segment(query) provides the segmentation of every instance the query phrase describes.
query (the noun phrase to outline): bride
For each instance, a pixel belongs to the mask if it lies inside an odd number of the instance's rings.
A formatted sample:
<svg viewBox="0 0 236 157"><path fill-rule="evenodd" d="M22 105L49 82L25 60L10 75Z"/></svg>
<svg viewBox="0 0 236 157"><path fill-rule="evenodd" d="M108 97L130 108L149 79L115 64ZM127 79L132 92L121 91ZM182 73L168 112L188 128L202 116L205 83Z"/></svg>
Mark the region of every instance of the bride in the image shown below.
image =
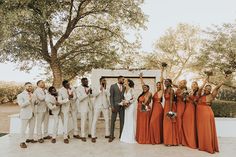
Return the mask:
<svg viewBox="0 0 236 157"><path fill-rule="evenodd" d="M125 100L122 101L121 106L122 104L125 108L125 114L124 125L122 133L120 140L121 141L127 143L136 143L135 136L136 129L135 122L135 114L136 102L136 98L134 98L134 83L133 81L129 79L125 79L124 86L125 84L125 91L124 96Z"/></svg>

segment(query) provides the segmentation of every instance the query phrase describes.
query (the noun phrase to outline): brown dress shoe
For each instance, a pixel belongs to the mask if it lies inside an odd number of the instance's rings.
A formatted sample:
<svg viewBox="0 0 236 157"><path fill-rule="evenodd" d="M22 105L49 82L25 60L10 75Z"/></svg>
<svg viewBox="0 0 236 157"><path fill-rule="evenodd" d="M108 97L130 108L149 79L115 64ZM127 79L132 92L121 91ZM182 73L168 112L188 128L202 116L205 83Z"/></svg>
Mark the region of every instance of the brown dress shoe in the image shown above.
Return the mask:
<svg viewBox="0 0 236 157"><path fill-rule="evenodd" d="M89 133L88 138L92 138L91 133L90 135Z"/></svg>
<svg viewBox="0 0 236 157"><path fill-rule="evenodd" d="M25 142L21 142L23 143L20 143L20 147L23 148L27 148L27 144L26 146Z"/></svg>
<svg viewBox="0 0 236 157"><path fill-rule="evenodd" d="M49 136L44 137L43 139L47 140L48 139L52 139L52 137L48 135Z"/></svg>
<svg viewBox="0 0 236 157"><path fill-rule="evenodd" d="M69 140L68 139L64 139L64 143L67 144L69 143Z"/></svg>
<svg viewBox="0 0 236 157"><path fill-rule="evenodd" d="M38 141L39 143L43 143L44 141L44 139L39 139Z"/></svg>
<svg viewBox="0 0 236 157"><path fill-rule="evenodd" d="M34 143L36 143L39 142L33 139L29 142Z"/></svg>
<svg viewBox="0 0 236 157"><path fill-rule="evenodd" d="M81 139L82 138L78 135L73 135L73 137L77 139Z"/></svg>
<svg viewBox="0 0 236 157"><path fill-rule="evenodd" d="M110 137L108 141L108 142L112 142L115 138L116 137Z"/></svg>
<svg viewBox="0 0 236 157"><path fill-rule="evenodd" d="M110 136L105 136L105 138L110 138Z"/></svg>
<svg viewBox="0 0 236 157"><path fill-rule="evenodd" d="M30 143L31 141L31 139L26 139L26 143Z"/></svg>
<svg viewBox="0 0 236 157"><path fill-rule="evenodd" d="M81 140L84 142L86 142L86 138L85 137L81 137Z"/></svg>
<svg viewBox="0 0 236 157"><path fill-rule="evenodd" d="M52 143L56 143L56 139L53 138L51 141Z"/></svg>
<svg viewBox="0 0 236 157"><path fill-rule="evenodd" d="M96 143L96 138L92 138L91 141L94 143Z"/></svg>

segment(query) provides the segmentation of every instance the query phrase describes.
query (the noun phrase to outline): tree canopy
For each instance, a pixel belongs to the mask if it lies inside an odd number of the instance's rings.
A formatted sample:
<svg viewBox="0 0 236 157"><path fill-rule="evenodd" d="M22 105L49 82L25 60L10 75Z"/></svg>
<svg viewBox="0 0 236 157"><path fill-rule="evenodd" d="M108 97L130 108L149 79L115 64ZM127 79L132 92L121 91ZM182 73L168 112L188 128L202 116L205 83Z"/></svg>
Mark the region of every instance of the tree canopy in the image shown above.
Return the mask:
<svg viewBox="0 0 236 157"><path fill-rule="evenodd" d="M0 59L2 62L7 61L19 63L20 70L30 70L35 65L44 66L52 71L54 85L59 87L63 78L68 79L74 78L77 75L91 70L91 68L107 67L108 68L114 66L119 60L119 55L129 51L138 45L128 42L125 38L124 32L126 28L137 29L145 27L146 17L139 6L144 2L140 0L54 0L5 0L0 4L1 16L0 18L2 31L0 36L1 40L0 48L1 50Z"/></svg>

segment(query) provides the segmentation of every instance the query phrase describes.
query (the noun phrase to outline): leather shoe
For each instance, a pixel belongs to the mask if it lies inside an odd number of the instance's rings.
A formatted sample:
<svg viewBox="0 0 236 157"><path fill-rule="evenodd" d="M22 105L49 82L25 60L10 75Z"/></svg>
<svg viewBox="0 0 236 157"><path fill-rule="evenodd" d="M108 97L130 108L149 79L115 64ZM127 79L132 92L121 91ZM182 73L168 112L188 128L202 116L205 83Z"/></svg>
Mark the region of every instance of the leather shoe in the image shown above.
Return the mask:
<svg viewBox="0 0 236 157"><path fill-rule="evenodd" d="M73 135L73 137L77 139L81 139L82 138L78 135Z"/></svg>
<svg viewBox="0 0 236 157"><path fill-rule="evenodd" d="M27 144L26 146L25 142L21 143L20 142L20 147L23 148L27 148Z"/></svg>
<svg viewBox="0 0 236 157"><path fill-rule="evenodd" d="M68 139L64 139L64 143L67 144L69 143L69 140Z"/></svg>
<svg viewBox="0 0 236 157"><path fill-rule="evenodd" d="M92 138L91 141L94 143L96 143L96 138Z"/></svg>
<svg viewBox="0 0 236 157"><path fill-rule="evenodd" d="M108 142L112 142L115 138L116 137L110 137L108 141Z"/></svg>
<svg viewBox="0 0 236 157"><path fill-rule="evenodd" d="M56 139L52 139L51 141L52 143L56 143Z"/></svg>
<svg viewBox="0 0 236 157"><path fill-rule="evenodd" d="M43 143L45 141L43 139L39 139L38 141L39 143Z"/></svg>
<svg viewBox="0 0 236 157"><path fill-rule="evenodd" d="M46 139L51 139L52 137L48 135L49 136L47 136L42 139L48 140Z"/></svg>
<svg viewBox="0 0 236 157"><path fill-rule="evenodd" d="M86 142L86 138L85 137L81 137L81 140L84 142Z"/></svg>

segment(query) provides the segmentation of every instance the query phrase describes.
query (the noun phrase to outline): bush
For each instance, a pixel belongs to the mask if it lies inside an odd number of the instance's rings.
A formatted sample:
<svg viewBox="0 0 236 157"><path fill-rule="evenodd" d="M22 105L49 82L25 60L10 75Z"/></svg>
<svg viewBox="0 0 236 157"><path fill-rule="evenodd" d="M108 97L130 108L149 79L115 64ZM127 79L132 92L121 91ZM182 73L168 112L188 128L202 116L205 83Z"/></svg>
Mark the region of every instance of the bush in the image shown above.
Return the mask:
<svg viewBox="0 0 236 157"><path fill-rule="evenodd" d="M232 89L224 88L220 90L217 96L217 99L231 101L236 101L236 90L234 89Z"/></svg>
<svg viewBox="0 0 236 157"><path fill-rule="evenodd" d="M9 102L13 102L16 98L17 95L24 90L24 89L23 85L20 85L12 83L0 83L0 104Z"/></svg>
<svg viewBox="0 0 236 157"><path fill-rule="evenodd" d="M236 101L227 101L219 100L215 100L212 105L212 108L215 115L215 117L236 117Z"/></svg>

